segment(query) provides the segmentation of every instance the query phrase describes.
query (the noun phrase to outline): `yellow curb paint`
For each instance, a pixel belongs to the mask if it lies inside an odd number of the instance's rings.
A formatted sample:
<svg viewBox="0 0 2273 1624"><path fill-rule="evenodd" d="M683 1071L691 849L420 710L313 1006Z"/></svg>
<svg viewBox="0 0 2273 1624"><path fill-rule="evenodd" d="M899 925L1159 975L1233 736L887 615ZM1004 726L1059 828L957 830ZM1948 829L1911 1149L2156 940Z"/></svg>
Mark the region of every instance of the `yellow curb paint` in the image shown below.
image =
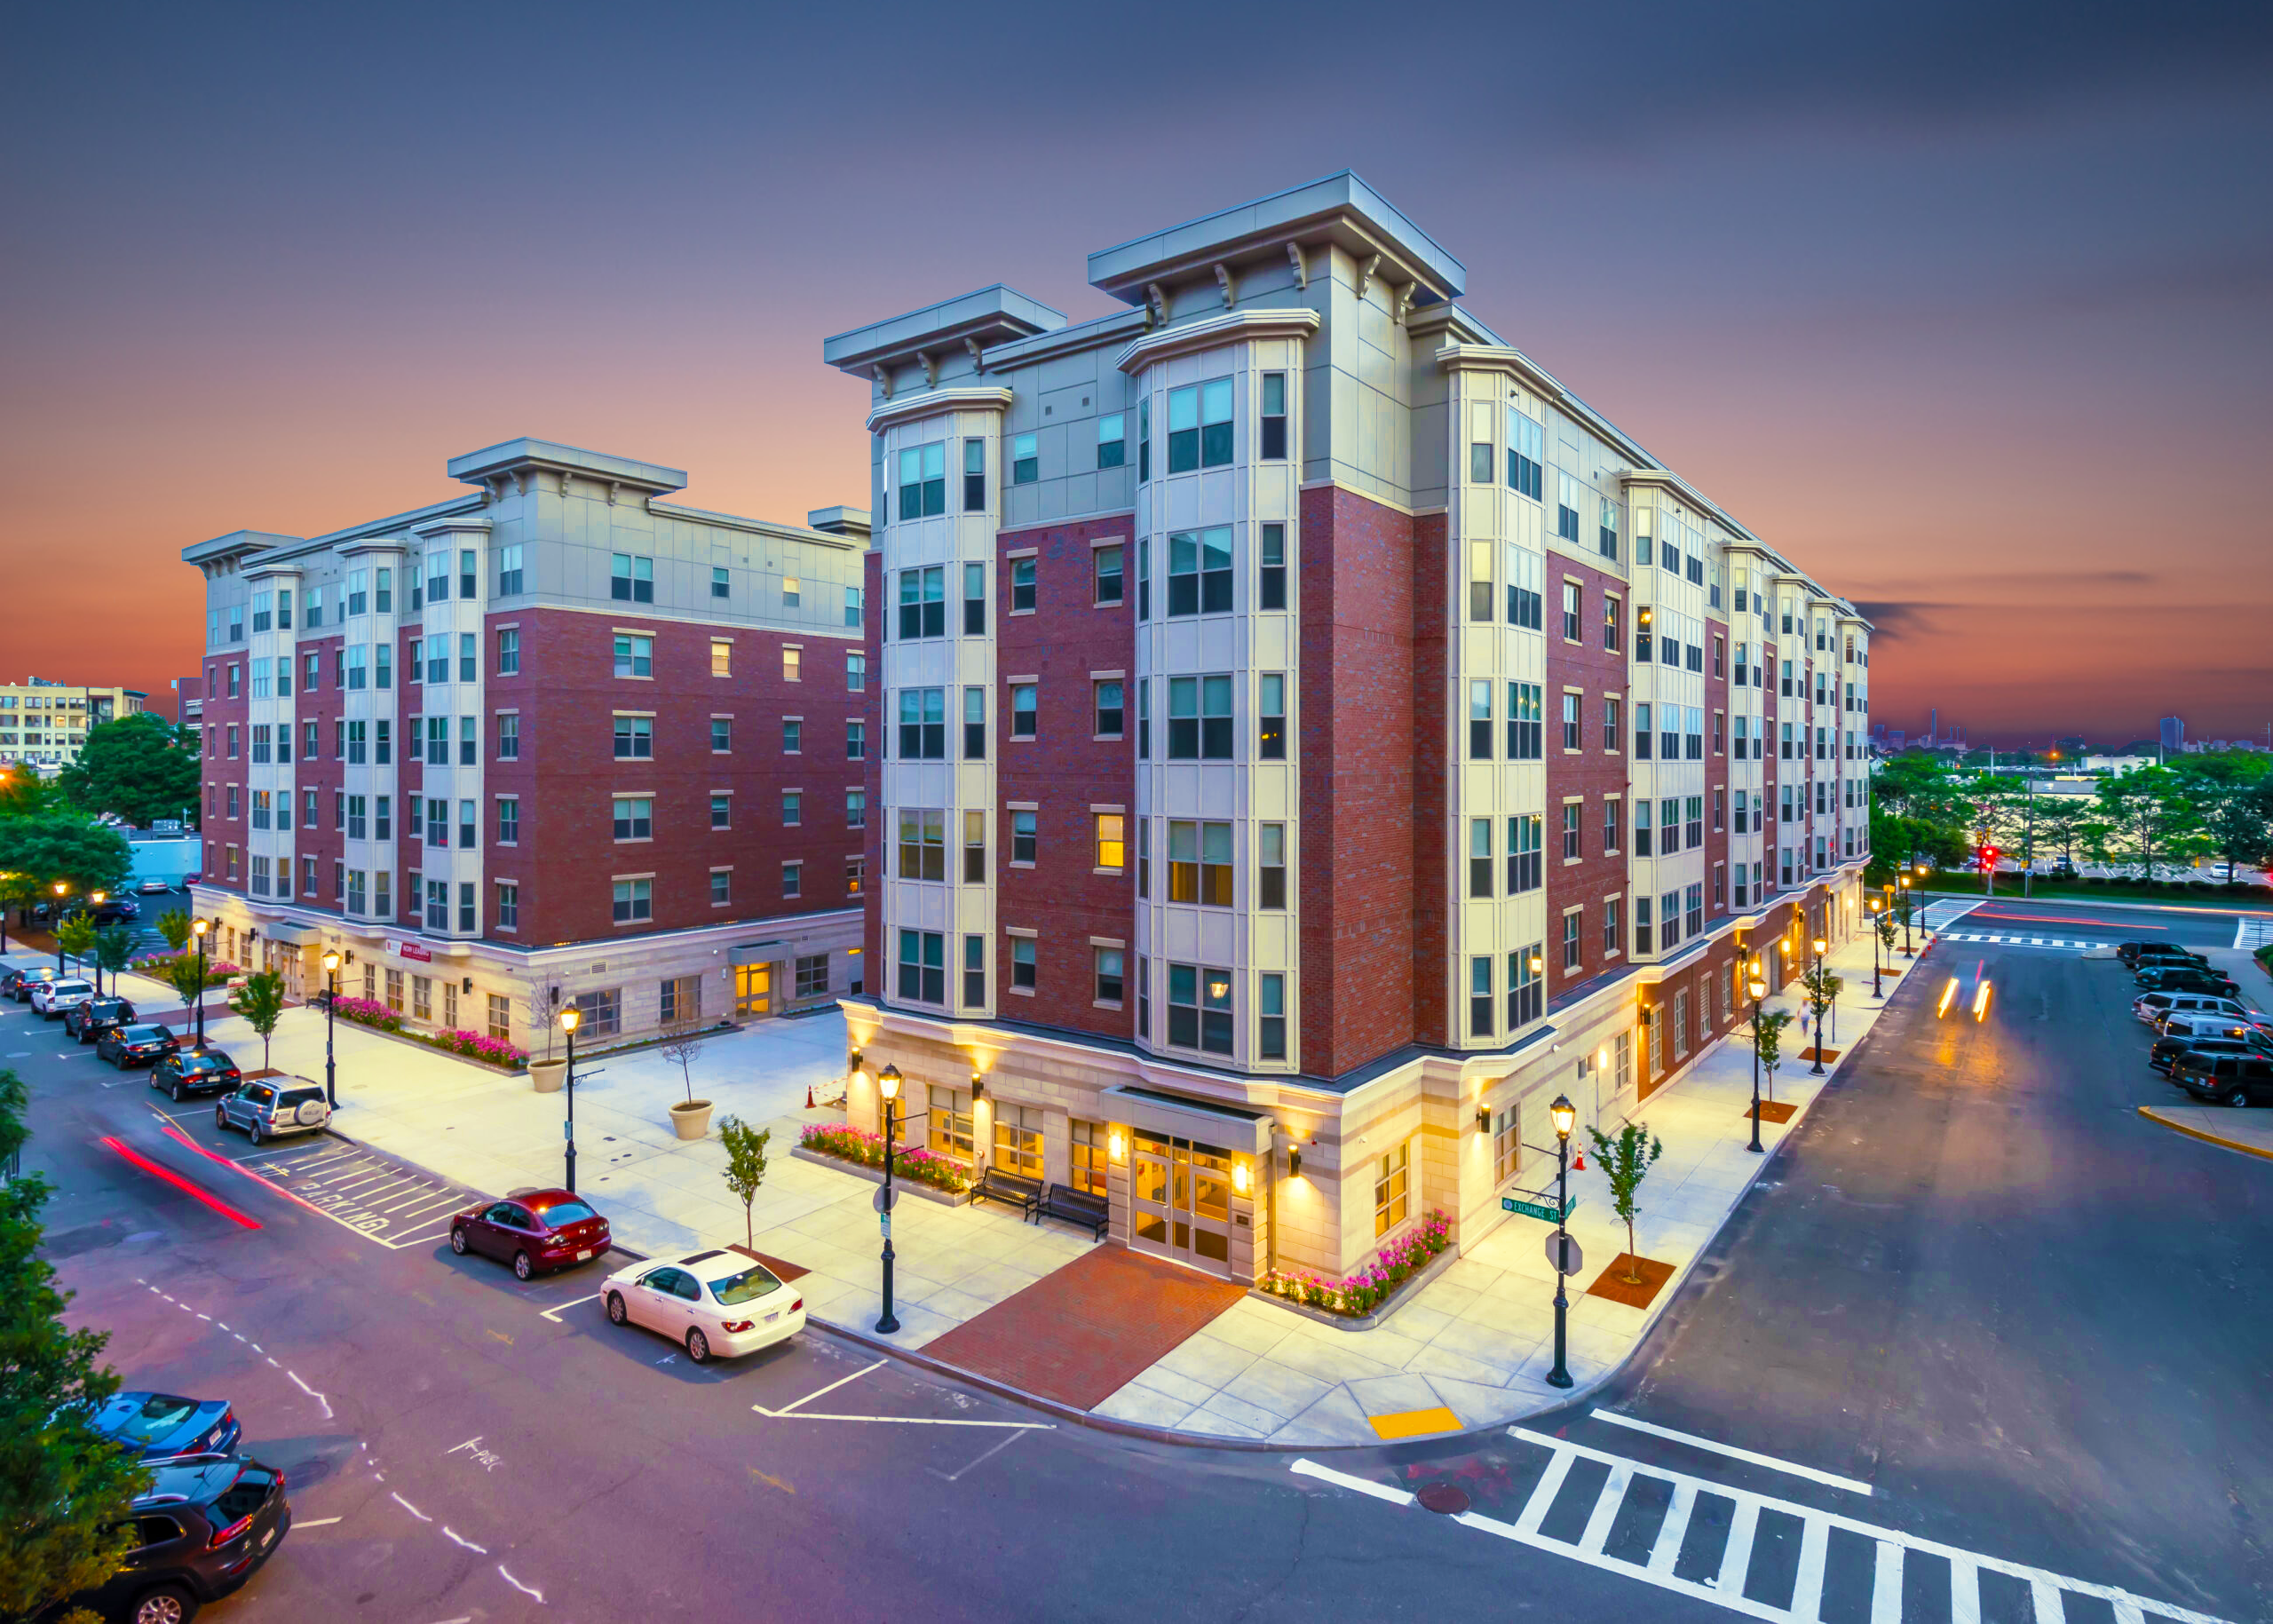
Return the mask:
<svg viewBox="0 0 2273 1624"><path fill-rule="evenodd" d="M2152 1108L2144 1105L2138 1107L2139 1114L2147 1119L2190 1137L2262 1159L2273 1160L2273 1150L2227 1138L2182 1124L2162 1115Z"/></svg>
<svg viewBox="0 0 2273 1624"><path fill-rule="evenodd" d="M1392 1441L1440 1432L1457 1431L1462 1424L1452 1411L1443 1406L1413 1411L1394 1413L1368 1418L1380 1438Z"/></svg>

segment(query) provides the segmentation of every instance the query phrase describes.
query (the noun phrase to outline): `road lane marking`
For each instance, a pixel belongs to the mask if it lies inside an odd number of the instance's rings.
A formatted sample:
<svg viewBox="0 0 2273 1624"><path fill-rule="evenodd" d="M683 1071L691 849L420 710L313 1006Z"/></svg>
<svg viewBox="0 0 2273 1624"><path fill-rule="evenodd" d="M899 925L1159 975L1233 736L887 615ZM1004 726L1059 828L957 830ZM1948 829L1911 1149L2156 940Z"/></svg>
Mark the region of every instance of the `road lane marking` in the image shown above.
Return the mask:
<svg viewBox="0 0 2273 1624"><path fill-rule="evenodd" d="M433 1519L419 1510L398 1492L390 1491L392 1497L412 1515L422 1522L431 1523Z"/></svg>
<svg viewBox="0 0 2273 1624"><path fill-rule="evenodd" d="M514 1588L533 1597L541 1604L544 1603L544 1597L539 1590L520 1581L509 1573L501 1563L497 1567L497 1572Z"/></svg>
<svg viewBox="0 0 2273 1624"><path fill-rule="evenodd" d="M596 1300L606 1294L603 1292L598 1292L561 1303L551 1309L541 1311L540 1317L557 1324L561 1322L559 1317L566 1309Z"/></svg>
<svg viewBox="0 0 2273 1624"><path fill-rule="evenodd" d="M1014 1431L954 1473L943 1475L944 1480L952 1483L1017 1442L1028 1429L1021 1429L1018 1431Z"/></svg>
<svg viewBox="0 0 2273 1624"><path fill-rule="evenodd" d="M341 1517L335 1516L322 1518L299 1518L295 1520L293 1526L297 1529L301 1529L337 1524L343 1520Z"/></svg>
<svg viewBox="0 0 2273 1624"><path fill-rule="evenodd" d="M325 1395L311 1388L294 1372L288 1370L286 1374L306 1394L314 1398L323 1406L325 1420L333 1419L333 1412Z"/></svg>
<svg viewBox="0 0 2273 1624"><path fill-rule="evenodd" d="M1303 1458L1292 1462L1290 1470L1293 1473L1319 1479L1399 1506L1410 1505L1415 1498L1412 1493L1338 1471Z"/></svg>
<svg viewBox="0 0 2273 1624"><path fill-rule="evenodd" d="M479 1554L488 1554L486 1548L471 1541L459 1535L447 1525L442 1525L442 1531L446 1537L463 1547Z"/></svg>
<svg viewBox="0 0 2273 1624"><path fill-rule="evenodd" d="M1643 1421L1616 1411L1597 1407L1590 1411L1593 1418L1631 1430L1865 1496L1873 1495L1873 1486L1867 1483Z"/></svg>
<svg viewBox="0 0 2273 1624"><path fill-rule="evenodd" d="M788 1414L807 1402L820 1398L882 1367L887 1362L880 1359L791 1403L778 1411L764 1411L767 1414L778 1418ZM753 1408L761 1408L754 1404Z"/></svg>

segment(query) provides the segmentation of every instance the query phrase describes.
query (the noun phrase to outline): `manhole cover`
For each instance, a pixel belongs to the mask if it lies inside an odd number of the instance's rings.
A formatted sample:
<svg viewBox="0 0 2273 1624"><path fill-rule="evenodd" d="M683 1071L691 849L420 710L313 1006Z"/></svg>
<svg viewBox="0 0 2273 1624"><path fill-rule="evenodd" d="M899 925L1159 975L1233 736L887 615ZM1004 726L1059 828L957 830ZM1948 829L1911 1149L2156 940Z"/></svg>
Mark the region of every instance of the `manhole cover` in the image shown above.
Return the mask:
<svg viewBox="0 0 2273 1624"><path fill-rule="evenodd" d="M1471 1504L1467 1492L1449 1484L1437 1483L1428 1485L1418 1492L1416 1498L1423 1508L1432 1512L1444 1515L1458 1515L1467 1511Z"/></svg>

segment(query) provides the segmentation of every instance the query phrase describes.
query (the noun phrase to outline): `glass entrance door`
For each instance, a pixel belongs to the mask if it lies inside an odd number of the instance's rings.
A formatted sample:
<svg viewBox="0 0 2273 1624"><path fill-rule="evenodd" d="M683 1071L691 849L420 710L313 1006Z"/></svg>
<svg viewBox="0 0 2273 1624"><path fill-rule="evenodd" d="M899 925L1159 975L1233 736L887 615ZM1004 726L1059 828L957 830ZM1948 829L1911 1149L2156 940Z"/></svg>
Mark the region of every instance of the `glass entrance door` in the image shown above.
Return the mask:
<svg viewBox="0 0 2273 1624"><path fill-rule="evenodd" d="M1157 1137L1139 1131L1133 1138L1130 1239L1134 1248L1173 1258L1221 1275L1230 1274L1232 1161L1227 1153L1217 1147L1181 1138Z"/></svg>
<svg viewBox="0 0 2273 1624"><path fill-rule="evenodd" d="M735 966L736 1003L737 1013L744 1015L766 1015L772 1013L772 963Z"/></svg>

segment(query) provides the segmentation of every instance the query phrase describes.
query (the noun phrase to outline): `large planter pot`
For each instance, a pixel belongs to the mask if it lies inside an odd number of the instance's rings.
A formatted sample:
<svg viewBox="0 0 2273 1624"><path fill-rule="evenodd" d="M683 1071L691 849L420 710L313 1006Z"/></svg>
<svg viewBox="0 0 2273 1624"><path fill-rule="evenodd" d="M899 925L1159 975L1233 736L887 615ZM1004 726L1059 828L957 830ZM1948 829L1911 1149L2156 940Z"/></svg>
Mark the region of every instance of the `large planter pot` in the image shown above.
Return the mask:
<svg viewBox="0 0 2273 1624"><path fill-rule="evenodd" d="M564 1060L530 1061L528 1068L535 1091L541 1093L552 1093L562 1089L567 1063Z"/></svg>
<svg viewBox="0 0 2273 1624"><path fill-rule="evenodd" d="M669 1108L672 1124L677 1136L683 1140L693 1140L704 1137L707 1133L712 1107L711 1101L705 1099L673 1104Z"/></svg>

